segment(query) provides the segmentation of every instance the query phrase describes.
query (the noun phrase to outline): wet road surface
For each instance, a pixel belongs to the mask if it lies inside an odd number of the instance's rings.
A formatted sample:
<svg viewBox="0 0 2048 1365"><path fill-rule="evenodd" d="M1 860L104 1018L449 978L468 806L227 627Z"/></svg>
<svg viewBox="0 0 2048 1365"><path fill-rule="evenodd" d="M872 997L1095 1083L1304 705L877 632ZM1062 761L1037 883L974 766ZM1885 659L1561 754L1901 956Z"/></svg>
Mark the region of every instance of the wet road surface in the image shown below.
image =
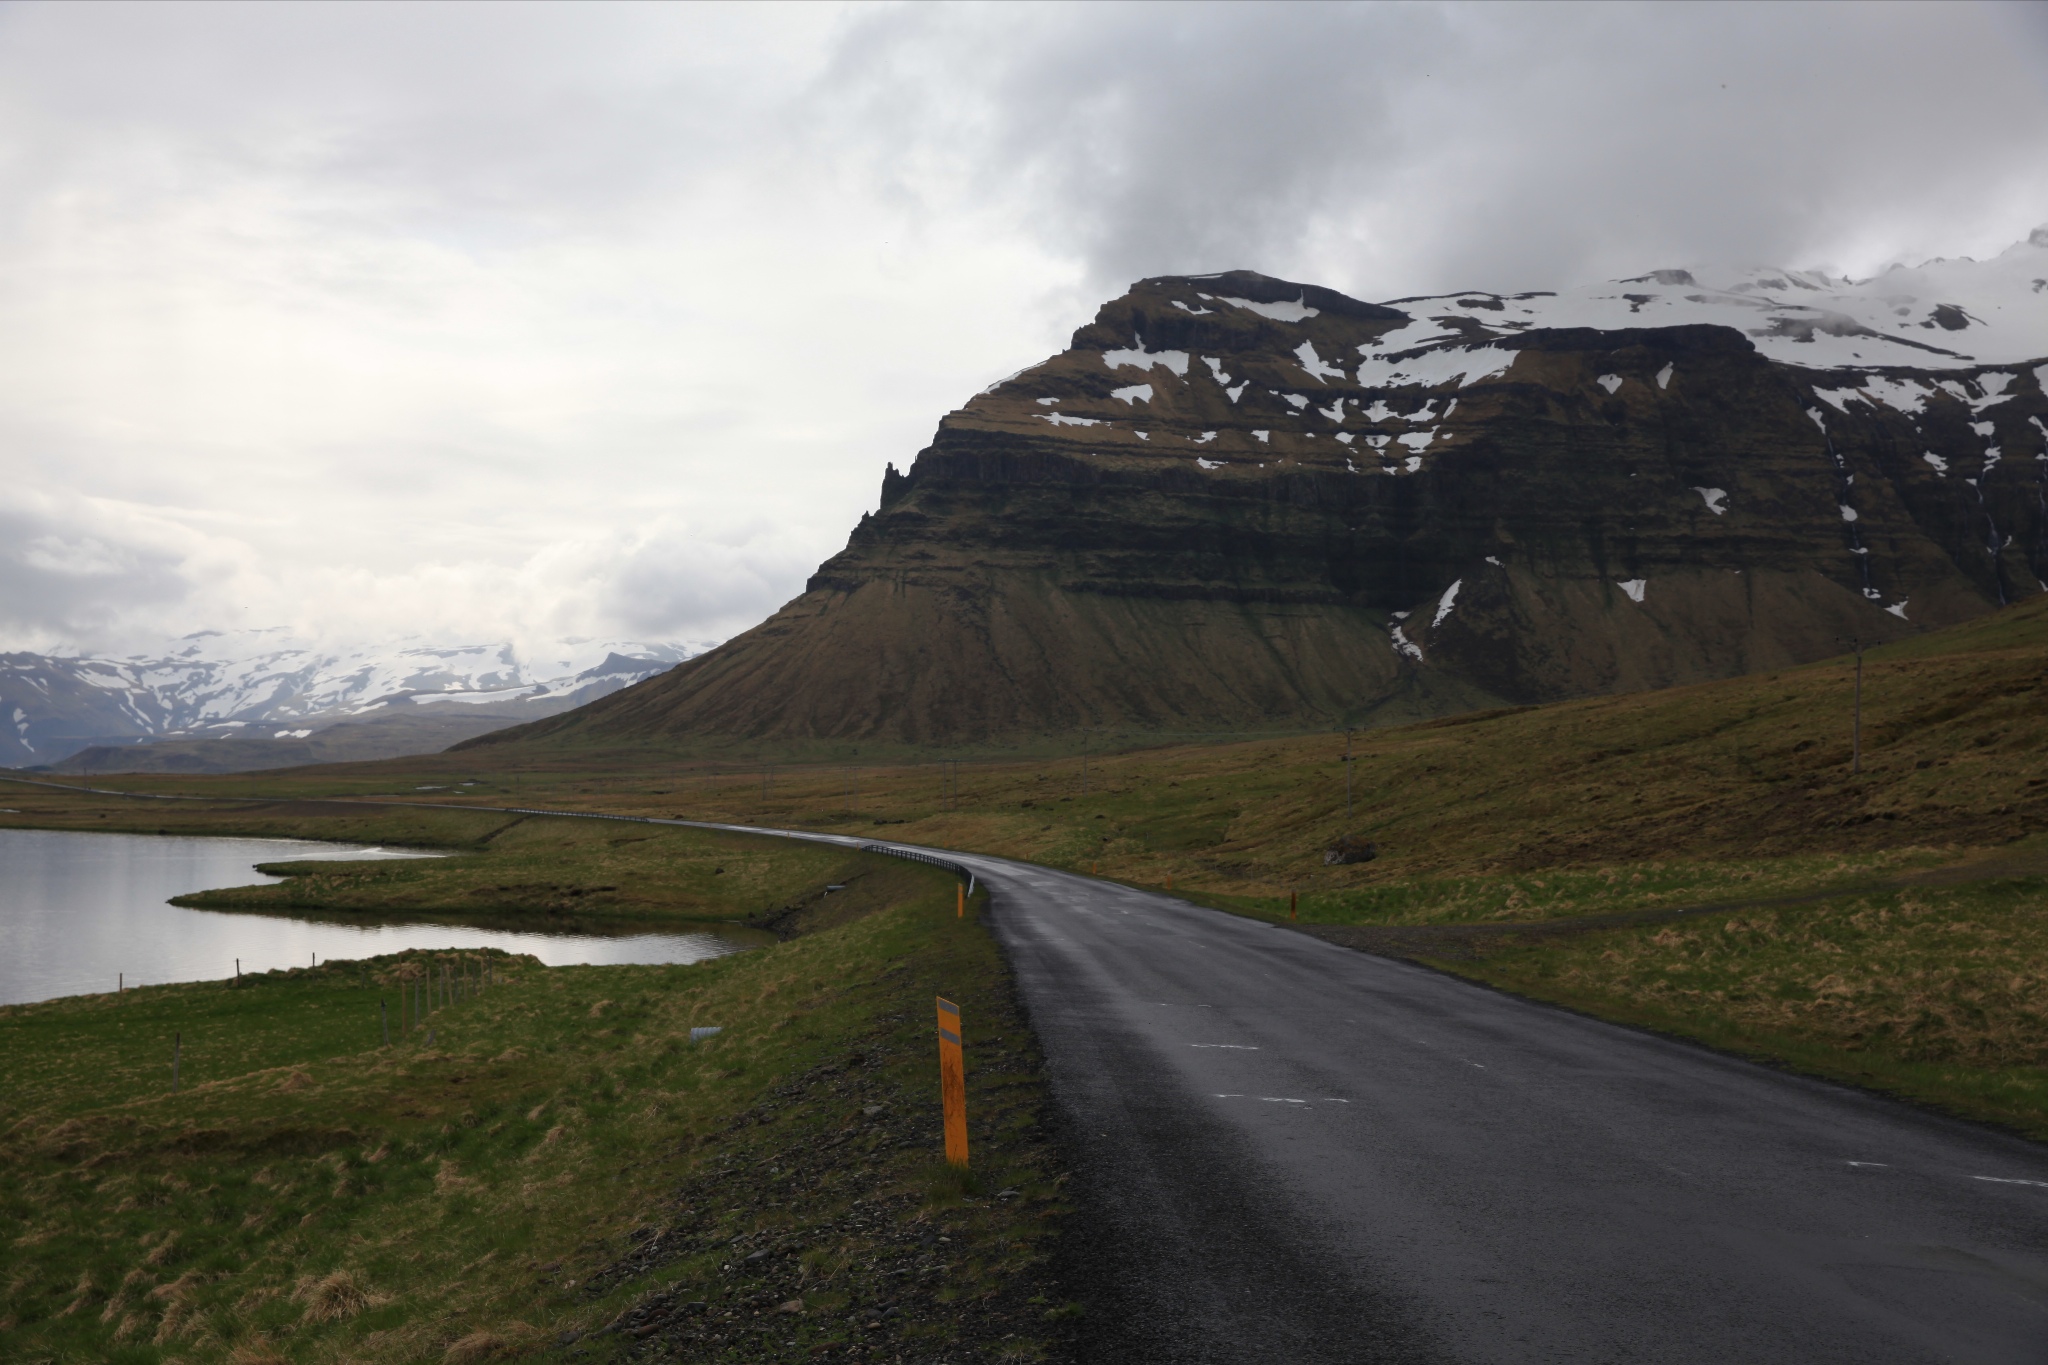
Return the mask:
<svg viewBox="0 0 2048 1365"><path fill-rule="evenodd" d="M1267 925L1105 882L975 855L950 854L991 886L993 915L1043 1047L1084 1185L1083 1259L1094 1353L1125 1362L2048 1362L2048 1148L1529 1002Z"/></svg>

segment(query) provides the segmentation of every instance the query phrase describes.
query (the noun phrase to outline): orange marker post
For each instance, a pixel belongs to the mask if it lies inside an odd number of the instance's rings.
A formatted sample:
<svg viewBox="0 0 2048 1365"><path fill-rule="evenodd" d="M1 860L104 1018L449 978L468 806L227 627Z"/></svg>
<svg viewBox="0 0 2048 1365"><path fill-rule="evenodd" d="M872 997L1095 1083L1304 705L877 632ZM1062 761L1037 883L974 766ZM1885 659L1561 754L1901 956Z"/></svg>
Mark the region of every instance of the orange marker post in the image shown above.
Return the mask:
<svg viewBox="0 0 2048 1365"><path fill-rule="evenodd" d="M956 918L964 918L965 894L965 885L956 883L957 898L956 903Z"/></svg>
<svg viewBox="0 0 2048 1365"><path fill-rule="evenodd" d="M1290 891L1290 920L1298 920L1298 891Z"/></svg>
<svg viewBox="0 0 2048 1365"><path fill-rule="evenodd" d="M964 1090L964 1063L961 1040L959 1006L941 997L937 1001L937 1013L946 1160L951 1165L966 1167L969 1163Z"/></svg>

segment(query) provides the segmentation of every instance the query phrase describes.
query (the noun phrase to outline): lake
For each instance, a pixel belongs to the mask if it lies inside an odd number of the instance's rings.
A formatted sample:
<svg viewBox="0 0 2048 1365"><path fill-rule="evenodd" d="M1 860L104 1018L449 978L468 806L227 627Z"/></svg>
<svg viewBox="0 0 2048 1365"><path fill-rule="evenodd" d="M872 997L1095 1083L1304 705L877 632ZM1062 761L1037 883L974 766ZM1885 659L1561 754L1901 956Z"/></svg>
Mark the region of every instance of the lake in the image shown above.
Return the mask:
<svg viewBox="0 0 2048 1365"><path fill-rule="evenodd" d="M353 925L269 915L232 914L170 906L169 897L212 888L277 882L253 872L253 864L308 859L344 860L430 856L416 852L294 840L170 836L0 829L0 1005L142 985L232 977L238 957L244 973L389 953L410 949L491 948L534 955L546 964L689 963L743 950L754 943L714 932L645 933L610 936L504 931L434 924Z"/></svg>

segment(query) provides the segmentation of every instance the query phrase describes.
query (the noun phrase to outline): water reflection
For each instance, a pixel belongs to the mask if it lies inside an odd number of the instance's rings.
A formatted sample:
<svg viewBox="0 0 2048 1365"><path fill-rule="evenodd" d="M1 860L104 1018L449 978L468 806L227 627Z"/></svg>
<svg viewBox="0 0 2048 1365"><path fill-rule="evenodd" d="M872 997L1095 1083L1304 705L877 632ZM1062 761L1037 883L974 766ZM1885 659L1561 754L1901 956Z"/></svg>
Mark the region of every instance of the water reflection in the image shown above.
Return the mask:
<svg viewBox="0 0 2048 1365"><path fill-rule="evenodd" d="M414 852L291 840L0 830L0 1005L112 990L120 979L129 985L226 978L236 970L252 972L421 948L494 948L533 955L549 965L694 962L755 946L750 935L709 931L620 935L508 931L472 925L405 923L364 924L189 909L166 904L170 897L207 889L278 881L254 873L253 864L296 860L434 856Z"/></svg>

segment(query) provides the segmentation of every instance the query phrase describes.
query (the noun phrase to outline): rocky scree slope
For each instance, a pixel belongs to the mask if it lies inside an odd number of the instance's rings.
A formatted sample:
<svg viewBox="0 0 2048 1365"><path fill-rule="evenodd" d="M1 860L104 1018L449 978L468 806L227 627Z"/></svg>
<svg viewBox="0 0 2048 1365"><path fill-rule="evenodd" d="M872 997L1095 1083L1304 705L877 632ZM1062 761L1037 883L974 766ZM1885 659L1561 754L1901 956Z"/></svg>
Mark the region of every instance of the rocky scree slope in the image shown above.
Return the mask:
<svg viewBox="0 0 2048 1365"><path fill-rule="evenodd" d="M1793 664L1964 620L2044 590L2048 562L2048 277L2048 231L1991 262L1939 263L1861 284L1787 272L1664 272L1568 294L1461 294L1378 305L1249 272L1141 280L1076 333L1068 351L993 385L947 416L906 473L886 472L880 504L799 596L761 626L670 672L571 713L475 741L844 740L947 745L1104 726L1130 734L1357 723L1684 683Z"/></svg>

